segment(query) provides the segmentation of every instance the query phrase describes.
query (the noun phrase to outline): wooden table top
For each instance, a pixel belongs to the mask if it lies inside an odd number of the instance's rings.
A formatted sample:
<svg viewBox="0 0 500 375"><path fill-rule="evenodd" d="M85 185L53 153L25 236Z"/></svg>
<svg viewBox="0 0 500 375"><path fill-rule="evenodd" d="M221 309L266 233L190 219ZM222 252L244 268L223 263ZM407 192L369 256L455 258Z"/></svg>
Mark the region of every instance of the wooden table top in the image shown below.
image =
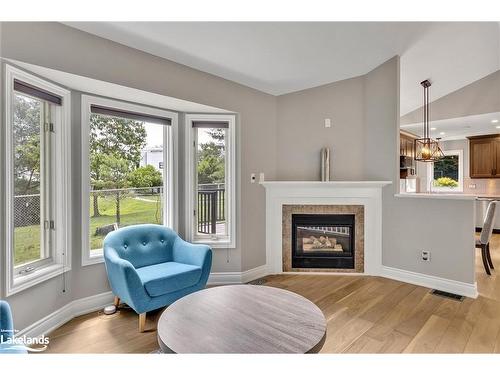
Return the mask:
<svg viewBox="0 0 500 375"><path fill-rule="evenodd" d="M273 287L250 285L231 285L210 288L199 291L182 298L171 305L163 312L158 324L158 341L163 352L186 353L299 353L316 352L320 350L326 336L326 322L322 311L312 302L296 293Z"/></svg>

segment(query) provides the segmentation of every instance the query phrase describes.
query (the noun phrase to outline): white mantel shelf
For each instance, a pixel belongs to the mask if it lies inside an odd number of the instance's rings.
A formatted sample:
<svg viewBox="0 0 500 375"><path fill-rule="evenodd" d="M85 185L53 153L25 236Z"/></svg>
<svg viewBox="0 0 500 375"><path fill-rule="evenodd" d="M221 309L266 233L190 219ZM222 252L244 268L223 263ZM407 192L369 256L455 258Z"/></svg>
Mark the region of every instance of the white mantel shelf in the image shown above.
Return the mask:
<svg viewBox="0 0 500 375"><path fill-rule="evenodd" d="M308 188L316 188L314 187L323 188L328 187L337 188L379 188L387 185L392 184L392 181L329 181L325 182L321 181L265 181L260 183L260 184L266 188L279 187L285 187L287 186L297 188L301 187Z"/></svg>

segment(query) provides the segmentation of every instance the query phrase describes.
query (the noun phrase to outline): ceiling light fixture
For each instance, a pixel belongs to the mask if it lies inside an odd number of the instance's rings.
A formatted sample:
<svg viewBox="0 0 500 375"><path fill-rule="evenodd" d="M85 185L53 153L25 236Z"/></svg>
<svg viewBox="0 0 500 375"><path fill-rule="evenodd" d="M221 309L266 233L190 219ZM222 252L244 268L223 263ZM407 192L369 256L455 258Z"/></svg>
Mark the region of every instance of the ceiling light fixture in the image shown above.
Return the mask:
<svg viewBox="0 0 500 375"><path fill-rule="evenodd" d="M441 132L438 134L442 135L445 135L445 132Z"/></svg>
<svg viewBox="0 0 500 375"><path fill-rule="evenodd" d="M491 123L497 123L500 121L498 119L495 119L491 120Z"/></svg>
<svg viewBox="0 0 500 375"><path fill-rule="evenodd" d="M497 129L500 129L500 126L496 126Z"/></svg>
<svg viewBox="0 0 500 375"><path fill-rule="evenodd" d="M416 161L431 162L437 161L444 156L438 141L431 138L429 128L430 119L429 88L431 84L430 80L425 80L420 83L423 88L423 137L414 140L415 148L415 154L414 158Z"/></svg>
<svg viewBox="0 0 500 375"><path fill-rule="evenodd" d="M431 127L430 130L433 131L438 130L434 127Z"/></svg>

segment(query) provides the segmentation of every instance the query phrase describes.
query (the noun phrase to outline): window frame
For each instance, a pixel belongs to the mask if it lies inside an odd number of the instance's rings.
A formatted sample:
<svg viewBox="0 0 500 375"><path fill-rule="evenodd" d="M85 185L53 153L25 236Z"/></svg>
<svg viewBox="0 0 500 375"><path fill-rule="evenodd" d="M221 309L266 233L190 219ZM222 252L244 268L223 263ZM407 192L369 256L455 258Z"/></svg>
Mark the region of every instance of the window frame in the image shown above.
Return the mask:
<svg viewBox="0 0 500 375"><path fill-rule="evenodd" d="M456 150L443 150L444 156L450 156L457 155L459 160L458 167L458 182L459 186L455 188L451 187L435 187L433 183L434 179L434 163L428 163L427 172L429 188L431 192L463 192L464 178L463 179L464 173L464 169L463 150L458 149Z"/></svg>
<svg viewBox="0 0 500 375"><path fill-rule="evenodd" d="M186 232L186 238L189 242L207 244L214 248L219 248L232 249L236 248L237 229L236 205L237 207L236 192L237 177L236 172L236 116L232 114L186 114L185 119L186 132L185 137L185 168L186 172L185 185L185 196L186 218L185 222ZM226 186L225 199L228 203L227 214L228 226L227 224L228 233L224 239L213 239L208 236L197 236L195 232L196 228L196 216L195 211L196 194L197 190L195 186L197 180L196 171L196 136L195 132L197 128L192 127L194 121L199 121L214 122L221 121L228 122L226 146Z"/></svg>
<svg viewBox="0 0 500 375"><path fill-rule="evenodd" d="M5 246L6 250L5 273L5 293L7 297L71 270L71 214L70 210L71 192L71 91L11 65L5 63L5 94L4 98L5 114L5 178L4 183L6 195L5 206L5 221L2 225L5 229ZM51 235L53 241L50 249L44 249L50 252L49 258L24 264L23 268L29 264L35 266L35 271L23 275L19 274L20 266L14 267L14 225L13 221L14 211L12 198L14 193L13 178L14 167L13 152L13 133L11 124L13 123L13 100L16 93L14 89L14 78L56 95L62 98L62 105L52 107L51 120L56 130L51 135L52 148L51 146L52 169L48 173L54 191L47 203L51 205L55 229ZM60 157L55 157L56 153ZM53 197L57 196L57 200Z"/></svg>
<svg viewBox="0 0 500 375"><path fill-rule="evenodd" d="M89 212L90 208L90 172L89 159L90 153L89 145L91 105L99 105L125 111L148 114L149 115L170 118L171 125L164 125L163 142L168 151L163 153L163 162L167 167L168 173L163 173L163 180L164 186L171 186L164 194L163 224L177 231L178 219L178 190L177 186L178 166L178 151L177 147L178 127L178 113L141 104L127 102L116 99L108 98L86 94L82 94L81 101L81 158L81 184L82 188L81 195L81 207L82 249L81 260L82 266L97 264L104 262L102 250L97 255L91 256L89 236L90 224Z"/></svg>

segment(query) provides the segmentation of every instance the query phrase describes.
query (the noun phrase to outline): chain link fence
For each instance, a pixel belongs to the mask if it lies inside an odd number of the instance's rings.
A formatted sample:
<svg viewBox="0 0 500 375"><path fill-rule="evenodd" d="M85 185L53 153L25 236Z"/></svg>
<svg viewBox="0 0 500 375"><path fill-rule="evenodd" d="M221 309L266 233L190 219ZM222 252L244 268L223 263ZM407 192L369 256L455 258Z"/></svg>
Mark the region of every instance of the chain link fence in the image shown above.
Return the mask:
<svg viewBox="0 0 500 375"><path fill-rule="evenodd" d="M28 195L18 195L14 196L14 227L23 227L40 224L40 194L30 194Z"/></svg>

